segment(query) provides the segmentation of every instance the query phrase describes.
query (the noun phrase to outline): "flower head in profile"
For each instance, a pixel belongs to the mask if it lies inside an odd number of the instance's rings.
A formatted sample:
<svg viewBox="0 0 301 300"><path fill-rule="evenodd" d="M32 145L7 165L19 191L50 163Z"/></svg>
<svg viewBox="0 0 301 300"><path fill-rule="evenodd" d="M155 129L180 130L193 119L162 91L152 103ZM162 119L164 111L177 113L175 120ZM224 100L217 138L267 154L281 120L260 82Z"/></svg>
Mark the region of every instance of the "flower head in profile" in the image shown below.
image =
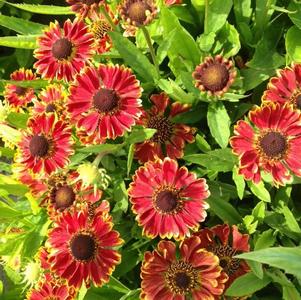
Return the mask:
<svg viewBox="0 0 301 300"><path fill-rule="evenodd" d="M293 106L288 104L282 104L271 102L266 102L260 107L255 107L249 114L249 121L240 120L235 127L234 131L235 135L230 140L233 151L239 158L239 173L243 175L246 180L251 180L255 183L259 183L261 179L261 171L264 171L272 175L275 186L284 185L292 179L291 173L301 177L301 163L299 157L301 149L301 127L300 116L301 112L294 110Z"/></svg>
<svg viewBox="0 0 301 300"><path fill-rule="evenodd" d="M79 18L84 18L93 16L93 15L98 13L100 6L104 4L106 2L103 0L66 0L66 1L70 6L71 4L71 10L75 12Z"/></svg>
<svg viewBox="0 0 301 300"><path fill-rule="evenodd" d="M93 282L95 286L100 286L109 281L110 277L116 266L120 261L121 257L116 248L121 245L123 241L121 240L117 231L113 230L112 218L108 215L107 211L104 211L100 208L96 208L92 215L86 205L78 211L68 211L61 216L49 233L49 237L48 242L50 246L49 261L52 271L58 276L67 280L69 286L72 286L77 289L84 283L88 285Z"/></svg>
<svg viewBox="0 0 301 300"><path fill-rule="evenodd" d="M48 29L44 31L43 35L38 38L38 48L34 51L34 55L37 61L34 66L39 74L46 79L53 79L69 81L73 80L75 75L88 63L93 54L93 35L89 32L88 28L83 21L76 19L72 22L69 20L65 21L62 29L58 22L51 23Z"/></svg>
<svg viewBox="0 0 301 300"><path fill-rule="evenodd" d="M7 84L3 92L4 98L8 103L11 109L17 112L22 112L27 106L30 103L36 98L33 88L29 87L24 87L20 85L12 84ZM14 81L21 81L19 82L25 81L36 80L36 75L31 71L33 70L21 68L10 75L10 79Z"/></svg>
<svg viewBox="0 0 301 300"><path fill-rule="evenodd" d="M267 90L264 93L262 99L264 101L270 101L277 102L281 104L290 103L296 108L301 109L301 64L292 64L291 66L277 71L277 76L270 79Z"/></svg>
<svg viewBox="0 0 301 300"><path fill-rule="evenodd" d="M68 124L57 119L56 115L52 114L49 115L43 114L30 118L27 124L27 129L23 132L18 151L15 161L34 173L40 173L40 175L50 174L60 168L64 168L69 162L69 157L73 152L73 143L71 133L71 129Z"/></svg>
<svg viewBox="0 0 301 300"><path fill-rule="evenodd" d="M219 257L220 265L226 273L228 275L229 279L226 284L227 289L235 279L249 271L249 268L246 262L237 258L234 258L234 256L244 252L248 252L250 248L249 243L249 235L240 233L235 225L231 226L224 224L222 225L218 225L209 229L207 228L201 229L198 233L194 234L199 237L201 241L200 244L201 248L205 248L207 250L212 252Z"/></svg>
<svg viewBox="0 0 301 300"><path fill-rule="evenodd" d="M176 245L170 241L160 241L156 249L152 252L146 252L142 263L141 274L142 281L141 284L141 299L149 300L164 299L171 299L183 300L187 299L202 300L206 299L211 300L219 299L224 290L225 284L228 278L219 265L219 260L217 256L201 247L201 242L200 238L194 236L183 241L180 245L178 256Z"/></svg>
<svg viewBox="0 0 301 300"><path fill-rule="evenodd" d="M143 233L152 238L159 236L162 238L172 238L181 239L190 234L190 229L197 230L200 222L204 221L208 204L204 201L209 195L208 187L204 178L197 179L194 173L189 173L186 167L179 167L176 161L166 157L164 160L150 161L138 169L133 177L133 181L130 185L128 193L132 204L132 210L137 215L136 219L143 228Z"/></svg>
<svg viewBox="0 0 301 300"><path fill-rule="evenodd" d="M232 61L222 57L221 55L217 55L214 57L206 57L203 62L196 67L192 75L195 81L195 85L200 91L208 93L209 95L222 96L229 88L233 83L235 79L236 75L236 70L234 69Z"/></svg>
<svg viewBox="0 0 301 300"><path fill-rule="evenodd" d="M162 159L166 156L175 159L183 157L183 150L186 142L190 143L194 142L194 136L193 136L195 129L180 123L174 123L172 120L173 117L180 115L180 114L189 110L189 106L178 103L172 103L170 106L170 98L164 93L159 94L155 94L150 97L151 100L154 105L149 111L144 111L140 119L140 123L146 127L156 129L157 131L151 139L139 144L136 144L135 149L135 156L143 163L149 160L153 160L158 157ZM165 113L169 107L169 114Z"/></svg>
<svg viewBox="0 0 301 300"><path fill-rule="evenodd" d="M123 136L126 131L130 131L131 127L135 125L141 114L141 102L140 98L142 90L138 81L130 69L117 65L101 65L97 68L91 67L86 68L82 73L77 76L75 82L70 89L70 95L68 105L68 109L71 115L71 122L75 124L80 131L85 131L88 136L95 137L90 140L96 139L97 141L109 138L114 139L119 136Z"/></svg>

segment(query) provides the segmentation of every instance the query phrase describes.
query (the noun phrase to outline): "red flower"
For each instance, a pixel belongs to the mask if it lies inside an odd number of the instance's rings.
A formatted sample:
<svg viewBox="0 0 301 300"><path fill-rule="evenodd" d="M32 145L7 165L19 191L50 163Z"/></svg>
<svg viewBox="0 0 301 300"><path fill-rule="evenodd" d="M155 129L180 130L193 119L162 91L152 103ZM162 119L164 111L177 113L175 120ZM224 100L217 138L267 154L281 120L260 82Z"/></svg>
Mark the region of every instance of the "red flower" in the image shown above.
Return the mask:
<svg viewBox="0 0 301 300"><path fill-rule="evenodd" d="M136 144L135 155L138 160L143 163L149 160L153 160L158 157L162 159L166 156L174 159L183 157L183 150L186 142L190 143L194 142L194 129L183 124L173 123L172 118L188 110L190 106L177 103L171 103L169 116L165 115L166 110L170 103L170 98L164 93L152 95L150 98L154 105L148 112L143 112L140 121L145 127L157 129L157 131L151 139L139 144ZM166 149L165 153L162 152Z"/></svg>
<svg viewBox="0 0 301 300"><path fill-rule="evenodd" d="M189 229L197 230L200 222L204 221L206 214L205 210L209 205L204 201L209 195L208 187L206 183L205 179L197 179L193 173L189 173L186 167L179 168L177 162L169 158L165 158L164 161L158 160L155 162L150 161L138 169L133 177L133 181L130 185L129 191L130 201L132 204L132 210L137 216L138 223L143 227L143 233L152 238L157 236L171 238L181 239L189 234Z"/></svg>
<svg viewBox="0 0 301 300"><path fill-rule="evenodd" d="M72 11L73 11L81 18L90 17L94 15L96 13L98 13L100 6L106 1L102 0L66 0L66 1L71 7Z"/></svg>
<svg viewBox="0 0 301 300"><path fill-rule="evenodd" d="M97 69L90 67L76 77L76 82L70 87L70 96L68 105L68 109L71 114L71 120L79 129L87 132L87 135L93 136L97 140L102 140L108 138L114 139L119 136L123 135L125 131L129 131L141 114L141 102L140 98L142 90L137 79L130 69L118 65L112 66L100 65Z"/></svg>
<svg viewBox="0 0 301 300"><path fill-rule="evenodd" d="M54 114L48 115L43 114L29 119L27 126L29 127L27 129L23 134L22 140L19 144L19 150L17 155L16 162L21 164L26 168L32 170L33 173L50 174L58 169L66 166L69 161L69 157L73 152L72 145L73 143L71 135L71 129L67 123L58 120Z"/></svg>
<svg viewBox="0 0 301 300"><path fill-rule="evenodd" d="M93 35L89 33L88 28L84 23L85 22L76 19L72 23L69 19L65 22L62 30L58 22L50 23L50 26L38 40L39 48L35 50L34 55L38 60L34 65L38 72L43 78L50 79L54 79L70 81L74 79L74 77L85 65L91 57L93 53Z"/></svg>
<svg viewBox="0 0 301 300"><path fill-rule="evenodd" d="M226 273L228 275L229 279L226 284L227 289L235 279L248 272L249 268L245 261L232 257L244 252L248 252L250 250L249 243L249 235L240 233L235 225L231 227L226 224L222 225L218 225L210 229L205 228L196 233L197 236L201 238L200 247L212 252L219 257L220 265Z"/></svg>
<svg viewBox="0 0 301 300"><path fill-rule="evenodd" d="M183 241L179 248L179 255L176 254L176 245L170 241L160 241L156 250L152 252L146 252L144 256L144 260L142 264L141 273L142 282L141 287L142 291L141 295L141 299L154 300L160 299L165 300L183 300L187 299L202 300L210 300L219 299L218 296L222 294L224 290L224 285L228 278L219 265L219 258L212 253L207 251L200 246L201 240L197 237L192 237Z"/></svg>
<svg viewBox="0 0 301 300"><path fill-rule="evenodd" d="M182 0L165 0L164 2L166 6L169 6L182 4Z"/></svg>
<svg viewBox="0 0 301 300"><path fill-rule="evenodd" d="M301 149L301 134L300 111L295 111L291 105L282 105L278 103L268 102L250 111L249 116L252 126L248 122L240 120L237 124L234 131L235 135L229 140L235 154L239 156L239 173L243 175L247 180L252 180L255 184L261 181L261 169L272 175L275 185L283 185L292 179L289 170L298 176L301 176L301 163L299 157Z"/></svg>
<svg viewBox="0 0 301 300"><path fill-rule="evenodd" d="M111 229L113 225L111 221L111 217L100 209L96 209L91 216L91 214L86 206L79 211L69 212L64 213L59 219L52 230L49 233L50 254L49 261L51 265L51 270L61 277L66 279L69 285L79 288L84 281L88 286L92 281L96 286L100 286L109 281L109 277L112 273L116 266L120 261L121 256L114 248L121 245L122 241L119 237L119 233Z"/></svg>
<svg viewBox="0 0 301 300"><path fill-rule="evenodd" d="M21 109L26 107L28 103L32 102L36 97L34 93L34 89L32 88L27 88L12 84L7 84L3 93L4 97L8 102L11 109L16 110L14 111L18 112L23 110ZM16 81L25 81L34 80L36 79L36 75L34 74L33 74L32 70L26 70L22 68L10 74L10 79Z"/></svg>
<svg viewBox="0 0 301 300"><path fill-rule="evenodd" d="M288 102L294 105L294 107L300 109L301 107L301 64L292 64L292 67L287 67L277 72L278 77L271 78L268 85L268 89L264 93L262 99L264 101L268 101L279 102L280 104L284 104Z"/></svg>
<svg viewBox="0 0 301 300"><path fill-rule="evenodd" d="M197 66L195 70L192 75L195 80L195 86L201 91L206 92L210 95L220 96L224 94L234 82L236 76L236 72L231 61L225 58L220 55L216 55L215 57L206 57L204 62Z"/></svg>

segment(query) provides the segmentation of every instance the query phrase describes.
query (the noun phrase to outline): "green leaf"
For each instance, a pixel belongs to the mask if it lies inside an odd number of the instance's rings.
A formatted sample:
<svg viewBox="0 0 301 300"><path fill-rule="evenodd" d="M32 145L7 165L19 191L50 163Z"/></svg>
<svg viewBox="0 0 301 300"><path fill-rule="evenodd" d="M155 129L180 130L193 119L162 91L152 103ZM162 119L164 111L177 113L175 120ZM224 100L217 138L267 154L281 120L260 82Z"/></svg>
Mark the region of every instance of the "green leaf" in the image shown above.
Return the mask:
<svg viewBox="0 0 301 300"><path fill-rule="evenodd" d="M292 27L288 29L285 40L286 49L287 53L288 56L291 61L300 62L301 62L301 42L300 37L301 33L301 29L300 29L296 26L292 26Z"/></svg>
<svg viewBox="0 0 301 300"><path fill-rule="evenodd" d="M156 132L156 129L140 127L135 127L129 135L126 140L127 145L128 144L132 144L144 142L145 140L149 140Z"/></svg>
<svg viewBox="0 0 301 300"><path fill-rule="evenodd" d="M298 3L294 1L290 1L290 3L288 7L288 10L292 12L288 14L288 15L292 22L300 29L301 29L301 3Z"/></svg>
<svg viewBox="0 0 301 300"><path fill-rule="evenodd" d="M0 83L7 84L11 84L23 87L27 87L31 88L40 89L45 87L49 84L47 80L40 79L32 80L24 80L20 81L10 80L6 80L0 79Z"/></svg>
<svg viewBox="0 0 301 300"><path fill-rule="evenodd" d="M27 122L29 115L26 113L18 113L12 112L7 116L7 120L10 124L11 125L17 127L15 128L25 129L26 127Z"/></svg>
<svg viewBox="0 0 301 300"><path fill-rule="evenodd" d="M238 173L238 168L235 166L233 169L233 171L232 178L235 183L237 190L238 195L241 200L243 199L245 187L245 181L243 176L239 174Z"/></svg>
<svg viewBox="0 0 301 300"><path fill-rule="evenodd" d="M114 46L127 64L131 66L145 81L155 82L154 81L158 80L158 75L155 68L149 61L146 56L142 54L142 53L134 44L117 32L110 32L109 34L113 41Z"/></svg>
<svg viewBox="0 0 301 300"><path fill-rule="evenodd" d="M142 289L135 289L137 290L133 290L127 293L127 294L120 298L120 300L137 300L141 299L139 297L141 290Z"/></svg>
<svg viewBox="0 0 301 300"><path fill-rule="evenodd" d="M4 202L0 201L0 219L2 218L6 219L7 218L15 218L23 214L23 212L21 212L12 208L6 204Z"/></svg>
<svg viewBox="0 0 301 300"><path fill-rule="evenodd" d="M237 160L236 156L234 156L231 149L227 148L225 149L218 149L211 151L209 151L205 154L195 154L184 156L184 158L183 159L189 162L197 164L205 167L208 169L213 171L224 172L232 171L233 168Z"/></svg>
<svg viewBox="0 0 301 300"><path fill-rule="evenodd" d="M278 212L283 214L285 218L286 223L288 227L292 232L301 233L301 230L299 225L295 217L291 211L283 201L279 201L280 208L277 209Z"/></svg>
<svg viewBox="0 0 301 300"><path fill-rule="evenodd" d="M226 289L225 295L230 296L234 296L239 297L253 294L254 293L259 290L260 290L266 286L271 282L271 278L266 275L264 275L263 279L260 279L252 273L251 272L246 274L245 274L236 279L227 290Z"/></svg>
<svg viewBox="0 0 301 300"><path fill-rule="evenodd" d="M213 45L215 41L216 34L213 32L209 32L211 33L205 34L200 35L198 39L197 38L197 42L201 50L205 52L209 52Z"/></svg>
<svg viewBox="0 0 301 300"><path fill-rule="evenodd" d="M276 238L273 230L271 229L269 229L260 233L257 240L256 241L255 245L254 250L258 250L267 248L273 246L276 240Z"/></svg>
<svg viewBox="0 0 301 300"><path fill-rule="evenodd" d="M248 265L250 266L251 270L254 274L256 276L260 279L263 279L264 275L262 264L258 262L252 261L247 261Z"/></svg>
<svg viewBox="0 0 301 300"><path fill-rule="evenodd" d="M111 276L110 279L109 283L107 285L108 287L113 289L121 293L126 294L131 291L131 290L122 283L117 279L115 277Z"/></svg>
<svg viewBox="0 0 301 300"><path fill-rule="evenodd" d="M157 50L157 56L156 54L158 64L160 65L163 61L167 55L170 48L171 48L174 37L177 33L177 30L175 29L171 31L170 31L166 37L160 44Z"/></svg>
<svg viewBox="0 0 301 300"><path fill-rule="evenodd" d="M70 6L63 6L45 5L25 4L16 4L1 0L0 0L14 7L33 13L38 14L57 15L70 15L75 13L70 9Z"/></svg>
<svg viewBox="0 0 301 300"><path fill-rule="evenodd" d="M0 13L0 26L2 26L12 30L18 33L26 35L29 34L29 35L36 34L40 34L45 27L45 25L29 21L24 19L18 18L11 16L1 15Z"/></svg>
<svg viewBox="0 0 301 300"><path fill-rule="evenodd" d="M247 181L248 185L252 192L257 197L263 201L267 202L271 202L271 198L269 192L265 187L263 182L262 181L257 184L255 184L251 181Z"/></svg>
<svg viewBox="0 0 301 300"><path fill-rule="evenodd" d="M0 184L0 190L4 190L9 194L19 196L23 196L29 191L27 187L27 186L20 184Z"/></svg>
<svg viewBox="0 0 301 300"><path fill-rule="evenodd" d="M268 248L246 253L241 254L234 257L255 261L269 265L277 268L284 269L286 273L292 274L300 278L301 278L301 259L300 261L301 253L301 247L296 247L292 248L288 247L276 247L272 248Z"/></svg>
<svg viewBox="0 0 301 300"><path fill-rule="evenodd" d="M29 49L35 49L36 47L36 40L38 36L36 35L21 35L17 36L10 36L0 37L0 46L10 47L14 48Z"/></svg>
<svg viewBox="0 0 301 300"><path fill-rule="evenodd" d="M116 182L115 181L114 186L113 197L116 203L112 212L116 214L116 215L118 218L121 214L126 212L128 208L128 195L125 183L123 180L120 180Z"/></svg>
<svg viewBox="0 0 301 300"><path fill-rule="evenodd" d="M132 164L134 156L135 150L135 145L133 144L131 144L129 148L127 162L127 175L128 177L131 171L132 165Z"/></svg>
<svg viewBox="0 0 301 300"><path fill-rule="evenodd" d="M99 145L95 145L82 148L81 147L78 151L80 152L87 153L98 153L103 152L104 154L113 153L120 150L123 146L123 144L103 144Z"/></svg>
<svg viewBox="0 0 301 300"><path fill-rule="evenodd" d="M209 128L212 135L215 139L217 143L222 147L220 148L226 148L228 144L230 135L230 119L228 115L227 111L222 102L211 102L209 105L208 109L207 118Z"/></svg>
<svg viewBox="0 0 301 300"><path fill-rule="evenodd" d="M198 148L203 152L207 152L211 150L211 148L207 141L206 141L204 137L199 134L197 134L195 138L195 141Z"/></svg>

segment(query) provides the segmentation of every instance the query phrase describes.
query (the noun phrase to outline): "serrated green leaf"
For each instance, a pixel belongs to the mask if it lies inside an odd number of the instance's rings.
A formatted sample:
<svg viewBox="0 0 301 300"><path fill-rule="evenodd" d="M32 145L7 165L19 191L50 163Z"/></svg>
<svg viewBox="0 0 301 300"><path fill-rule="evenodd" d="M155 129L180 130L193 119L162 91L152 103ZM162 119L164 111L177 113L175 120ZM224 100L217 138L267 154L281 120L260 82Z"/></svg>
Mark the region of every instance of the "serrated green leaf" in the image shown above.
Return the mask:
<svg viewBox="0 0 301 300"><path fill-rule="evenodd" d="M238 173L238 169L236 165L233 169L233 171L232 178L235 183L237 189L237 193L240 199L242 200L244 195L245 185L245 181L243 176L239 174Z"/></svg>
<svg viewBox="0 0 301 300"><path fill-rule="evenodd" d="M37 35L20 35L18 36L10 36L0 37L0 46L10 47L14 48L29 49L35 49L37 45L36 43Z"/></svg>

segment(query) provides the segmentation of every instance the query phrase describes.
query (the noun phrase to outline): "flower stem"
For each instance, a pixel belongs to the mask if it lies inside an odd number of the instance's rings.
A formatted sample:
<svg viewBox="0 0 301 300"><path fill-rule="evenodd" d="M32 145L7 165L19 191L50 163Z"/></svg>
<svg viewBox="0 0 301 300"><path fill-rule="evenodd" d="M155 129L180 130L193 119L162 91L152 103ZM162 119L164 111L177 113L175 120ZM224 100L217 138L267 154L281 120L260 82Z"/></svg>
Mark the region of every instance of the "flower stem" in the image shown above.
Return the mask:
<svg viewBox="0 0 301 300"><path fill-rule="evenodd" d="M115 31L119 31L119 28L116 26L111 17L104 6L100 6L100 10L101 12L104 16L111 26L114 32Z"/></svg>
<svg viewBox="0 0 301 300"><path fill-rule="evenodd" d="M149 48L153 63L155 67L158 74L159 75L160 75L158 63L157 62L155 53L150 36L148 31L146 27L142 26L141 28L147 43Z"/></svg>
<svg viewBox="0 0 301 300"><path fill-rule="evenodd" d="M208 14L209 4L209 0L205 0L205 7L204 22L204 32L205 34L209 32L207 32L208 28Z"/></svg>

